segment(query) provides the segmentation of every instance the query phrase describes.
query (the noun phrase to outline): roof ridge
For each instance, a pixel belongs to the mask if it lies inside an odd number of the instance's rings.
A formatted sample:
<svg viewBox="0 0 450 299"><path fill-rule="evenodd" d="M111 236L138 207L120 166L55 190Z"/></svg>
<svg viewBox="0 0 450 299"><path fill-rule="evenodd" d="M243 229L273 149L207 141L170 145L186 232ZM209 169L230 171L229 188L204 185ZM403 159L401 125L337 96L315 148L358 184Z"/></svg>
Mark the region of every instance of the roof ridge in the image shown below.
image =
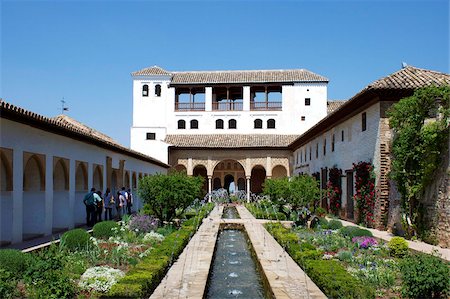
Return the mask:
<svg viewBox="0 0 450 299"><path fill-rule="evenodd" d="M301 69L264 69L244 70L205 70L185 71L176 71L172 72L173 74L186 73L214 73L233 72L272 72L270 71L277 72L296 71L305 71L312 72L301 67Z"/></svg>

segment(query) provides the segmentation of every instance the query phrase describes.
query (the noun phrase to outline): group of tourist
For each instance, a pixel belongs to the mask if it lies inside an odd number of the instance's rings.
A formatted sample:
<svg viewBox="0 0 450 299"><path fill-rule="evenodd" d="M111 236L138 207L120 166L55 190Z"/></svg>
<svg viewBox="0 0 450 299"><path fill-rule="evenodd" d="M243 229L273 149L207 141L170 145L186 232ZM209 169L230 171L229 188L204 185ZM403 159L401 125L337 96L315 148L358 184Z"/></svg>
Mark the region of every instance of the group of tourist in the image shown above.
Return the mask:
<svg viewBox="0 0 450 299"><path fill-rule="evenodd" d="M86 222L88 226L92 226L96 223L102 221L102 215L104 212L104 220L113 220L113 210L116 209L116 216L119 220L125 213L131 214L131 208L133 204L133 196L130 189L126 190L124 186L115 195L111 193L110 188L107 188L104 194L102 195L101 191L92 188L90 192L85 195L83 201L85 205L86 209Z"/></svg>

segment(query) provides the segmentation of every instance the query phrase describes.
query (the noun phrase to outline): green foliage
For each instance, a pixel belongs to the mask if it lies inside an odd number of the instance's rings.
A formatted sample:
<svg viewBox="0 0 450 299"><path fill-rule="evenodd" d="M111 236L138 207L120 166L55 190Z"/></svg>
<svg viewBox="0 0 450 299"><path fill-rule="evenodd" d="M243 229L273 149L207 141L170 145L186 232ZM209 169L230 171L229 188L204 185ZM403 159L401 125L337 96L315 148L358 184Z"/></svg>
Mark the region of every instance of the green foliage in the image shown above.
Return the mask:
<svg viewBox="0 0 450 299"><path fill-rule="evenodd" d="M165 238L160 244L155 246L147 256L125 275L119 282L112 286L108 293L102 296L102 298L141 298L148 297L160 283L171 264L181 253L191 237L195 232L201 223L203 218L211 211L214 206L213 204L208 204L199 211L197 216L186 221L182 224L180 229L169 234Z"/></svg>
<svg viewBox="0 0 450 299"><path fill-rule="evenodd" d="M104 221L102 222L96 223L93 228L93 235L95 238L106 239L115 236L115 232L112 228L119 229L119 224L114 221Z"/></svg>
<svg viewBox="0 0 450 299"><path fill-rule="evenodd" d="M181 172L172 172L168 174L158 174L145 177L139 180L139 186L138 193L141 199L147 204L151 214L156 216L162 221L171 221L176 215L177 208L182 212L193 203L196 198L200 196L203 184L203 177L191 177Z"/></svg>
<svg viewBox="0 0 450 299"><path fill-rule="evenodd" d="M390 124L396 133L393 141L392 150L393 159L390 176L396 181L398 190L401 194L401 201L404 212L411 220L414 227L420 236L428 230L428 225L425 221L425 211L420 202L422 196L425 189L434 178L434 174L441 163L441 155L449 135L450 99L450 86L438 87L433 86L416 90L413 96L403 99L392 106L388 113ZM438 113L442 116L430 122L426 120Z"/></svg>
<svg viewBox="0 0 450 299"><path fill-rule="evenodd" d="M34 255L32 261L29 265L24 276L28 298L50 298L54 299L61 298L73 298L76 292L76 288L72 280L72 275L65 268L68 261L66 252L60 247L53 245L46 249L45 249Z"/></svg>
<svg viewBox="0 0 450 299"><path fill-rule="evenodd" d="M403 259L400 264L403 282L402 287L402 296L409 298L447 298L450 294L450 270L449 265L444 262L439 258L435 256L426 254L416 254Z"/></svg>
<svg viewBox="0 0 450 299"><path fill-rule="evenodd" d="M336 230L342 228L343 226L342 222L338 220L334 219L333 219L328 222L328 228L334 230Z"/></svg>
<svg viewBox="0 0 450 299"><path fill-rule="evenodd" d="M373 289L369 286L364 285L345 270L345 269L339 262L332 260L308 260L305 264L305 269L308 275L324 292L329 298L359 298L363 299L370 298L376 298Z"/></svg>
<svg viewBox="0 0 450 299"><path fill-rule="evenodd" d="M0 269L0 298L9 299L20 297L19 296L17 288L17 281L15 277L9 272L1 268Z"/></svg>
<svg viewBox="0 0 450 299"><path fill-rule="evenodd" d="M408 247L409 247L407 242L404 238L400 237L393 237L388 243L388 247L391 255L395 257L402 257L408 254Z"/></svg>
<svg viewBox="0 0 450 299"><path fill-rule="evenodd" d="M18 278L20 278L21 274L26 270L27 264L29 261L28 255L24 253L19 250L13 249L0 249L0 269L3 269L7 271L11 274L13 274Z"/></svg>
<svg viewBox="0 0 450 299"><path fill-rule="evenodd" d="M367 236L372 237L373 235L369 230L360 228L356 226L344 226L346 227L342 227L339 231L340 234L351 239L354 237Z"/></svg>
<svg viewBox="0 0 450 299"><path fill-rule="evenodd" d="M245 206L255 218L260 219L281 220L286 220L286 215L282 213L275 210L273 206L270 206L266 207L263 205L261 205L253 203L246 203Z"/></svg>
<svg viewBox="0 0 450 299"><path fill-rule="evenodd" d="M317 182L313 177L306 175L301 175L290 178L285 178L269 179L264 182L264 194L268 195L273 202L278 206L278 210L282 211L282 206L286 204L290 205L291 211L295 211L301 208L309 206L319 199L320 191Z"/></svg>
<svg viewBox="0 0 450 299"><path fill-rule="evenodd" d="M348 263L352 261L353 257L353 255L351 251L345 250L341 250L343 251L339 251L337 256L340 261L343 261Z"/></svg>
<svg viewBox="0 0 450 299"><path fill-rule="evenodd" d="M324 252L315 249L313 245L305 242L299 244L300 238L295 234L291 233L289 229L284 228L281 224L277 223L265 224L266 228L274 237L286 250L297 263L304 268L308 275L325 293L328 297L335 298L374 298L374 293L369 287L362 285L358 280L348 273L342 265L335 261L329 260L320 260Z"/></svg>
<svg viewBox="0 0 450 299"><path fill-rule="evenodd" d="M77 229L70 230L64 233L61 238L61 246L69 250L70 251L82 250L87 249L90 245L90 236L89 234L86 230L79 228Z"/></svg>

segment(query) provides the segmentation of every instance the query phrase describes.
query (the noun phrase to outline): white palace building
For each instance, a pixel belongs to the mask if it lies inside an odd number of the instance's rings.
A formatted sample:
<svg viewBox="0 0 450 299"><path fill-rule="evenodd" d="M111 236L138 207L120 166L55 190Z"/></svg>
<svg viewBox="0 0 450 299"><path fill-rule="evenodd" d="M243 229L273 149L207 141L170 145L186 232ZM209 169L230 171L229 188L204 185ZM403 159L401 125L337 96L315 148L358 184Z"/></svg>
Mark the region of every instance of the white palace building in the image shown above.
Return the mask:
<svg viewBox="0 0 450 299"><path fill-rule="evenodd" d="M399 220L399 197L388 175L390 167L390 146L392 134L386 112L391 105L424 86L450 84L450 78L448 74L407 66L392 74L371 83L347 101L327 101L327 78L304 69L281 70L172 72L153 66L132 73L133 85L133 118L131 132L131 149L125 148L110 138L66 116L48 118L23 109L0 99L0 218L0 244L18 243L25 239L75 227L85 222L85 211L81 198L92 186L104 192L107 187L114 190L123 186L137 190L140 177L174 169L205 178L204 193L221 188L228 189L233 182L236 189L245 191L249 200L251 193L260 193L265 179L297 175L303 173L315 175L325 189L330 168L337 167L342 170L342 205L340 217L353 221L355 216L353 163L364 161L372 163L375 169L377 193L375 223L378 228L390 228ZM440 245L450 248L450 167L447 147L441 172L427 192L428 196L424 205L434 226ZM135 209L141 207L138 197ZM327 209L327 201L321 202Z"/></svg>

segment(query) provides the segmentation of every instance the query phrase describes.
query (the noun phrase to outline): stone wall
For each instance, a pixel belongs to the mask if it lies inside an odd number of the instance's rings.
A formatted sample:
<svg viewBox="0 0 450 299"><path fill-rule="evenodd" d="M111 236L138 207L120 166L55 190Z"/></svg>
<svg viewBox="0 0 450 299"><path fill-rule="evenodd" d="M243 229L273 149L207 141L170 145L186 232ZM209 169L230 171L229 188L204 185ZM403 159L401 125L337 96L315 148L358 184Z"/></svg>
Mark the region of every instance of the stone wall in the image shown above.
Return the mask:
<svg viewBox="0 0 450 299"><path fill-rule="evenodd" d="M425 216L425 222L431 229L431 238L436 238L437 243L442 247L449 248L450 246L450 170L449 157L450 139L446 148L442 154L442 162L440 168L437 170L435 178L425 191L424 198L422 202L424 210L426 211Z"/></svg>

